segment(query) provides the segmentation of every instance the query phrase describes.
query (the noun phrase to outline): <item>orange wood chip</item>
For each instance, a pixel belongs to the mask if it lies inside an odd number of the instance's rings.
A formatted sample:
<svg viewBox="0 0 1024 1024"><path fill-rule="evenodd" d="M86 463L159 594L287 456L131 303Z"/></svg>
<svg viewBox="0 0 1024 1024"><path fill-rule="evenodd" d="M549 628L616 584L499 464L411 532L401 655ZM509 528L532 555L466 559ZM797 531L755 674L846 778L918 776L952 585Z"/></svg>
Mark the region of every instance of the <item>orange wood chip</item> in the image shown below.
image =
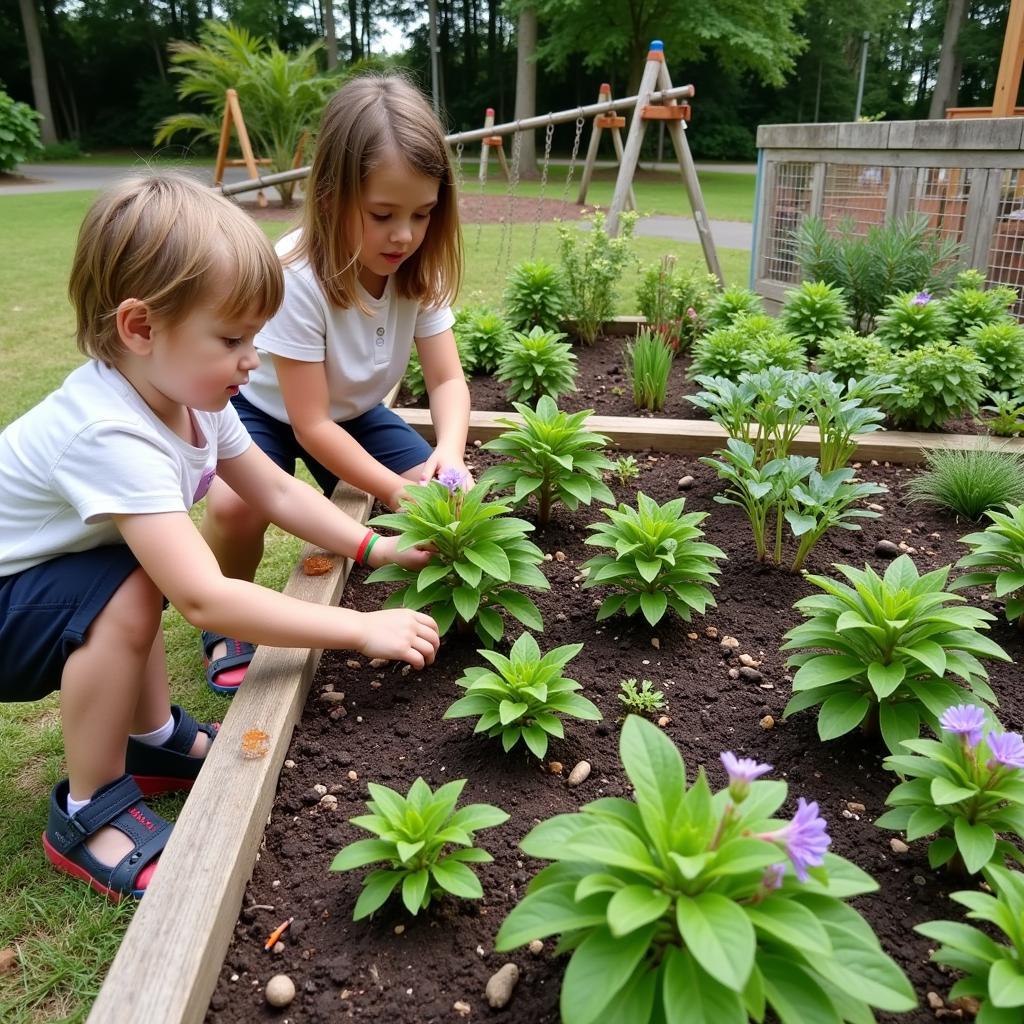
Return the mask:
<svg viewBox="0 0 1024 1024"><path fill-rule="evenodd" d="M320 576L328 573L333 569L334 565L333 559L326 556L314 555L306 558L303 563L303 571L306 576Z"/></svg>
<svg viewBox="0 0 1024 1024"><path fill-rule="evenodd" d="M243 757L249 759L258 759L264 757L269 751L269 734L259 729L252 729L244 733L241 742L241 752Z"/></svg>

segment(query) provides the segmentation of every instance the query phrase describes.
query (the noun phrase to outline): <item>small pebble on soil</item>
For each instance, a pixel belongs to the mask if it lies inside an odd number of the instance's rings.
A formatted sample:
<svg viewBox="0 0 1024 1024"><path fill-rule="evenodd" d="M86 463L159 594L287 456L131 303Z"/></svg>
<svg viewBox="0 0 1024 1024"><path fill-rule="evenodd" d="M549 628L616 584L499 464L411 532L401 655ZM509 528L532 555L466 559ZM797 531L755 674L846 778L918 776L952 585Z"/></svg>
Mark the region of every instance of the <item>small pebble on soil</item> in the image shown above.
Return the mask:
<svg viewBox="0 0 1024 1024"><path fill-rule="evenodd" d="M591 765L588 761L584 760L576 764L572 770L567 780L569 786L574 787L583 783L589 776L591 772Z"/></svg>
<svg viewBox="0 0 1024 1024"><path fill-rule="evenodd" d="M514 963L506 963L488 980L485 990L485 995L490 1006L495 1009L500 1009L508 1004L519 978L519 967Z"/></svg>
<svg viewBox="0 0 1024 1024"><path fill-rule="evenodd" d="M270 978L266 985L265 992L265 997L268 1004L276 1008L281 1008L287 1006L294 1000L296 992L295 986L289 975L279 974Z"/></svg>

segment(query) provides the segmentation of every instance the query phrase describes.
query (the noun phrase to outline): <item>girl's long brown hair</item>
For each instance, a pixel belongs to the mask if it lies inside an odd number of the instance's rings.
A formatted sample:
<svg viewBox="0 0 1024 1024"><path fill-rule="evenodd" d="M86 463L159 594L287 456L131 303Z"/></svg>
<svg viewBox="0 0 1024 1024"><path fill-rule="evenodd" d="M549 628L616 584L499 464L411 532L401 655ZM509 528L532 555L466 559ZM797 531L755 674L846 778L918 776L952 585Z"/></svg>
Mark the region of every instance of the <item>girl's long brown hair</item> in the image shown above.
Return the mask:
<svg viewBox="0 0 1024 1024"><path fill-rule="evenodd" d="M451 304L458 295L463 259L454 174L441 126L422 94L411 83L396 75L369 74L352 79L333 96L323 112L303 213L302 239L284 259L287 264L307 259L330 302L344 309L356 305L366 313L357 290L362 191L369 173L387 156L395 152L416 172L439 181L438 196L422 246L395 272L396 293L430 307Z"/></svg>

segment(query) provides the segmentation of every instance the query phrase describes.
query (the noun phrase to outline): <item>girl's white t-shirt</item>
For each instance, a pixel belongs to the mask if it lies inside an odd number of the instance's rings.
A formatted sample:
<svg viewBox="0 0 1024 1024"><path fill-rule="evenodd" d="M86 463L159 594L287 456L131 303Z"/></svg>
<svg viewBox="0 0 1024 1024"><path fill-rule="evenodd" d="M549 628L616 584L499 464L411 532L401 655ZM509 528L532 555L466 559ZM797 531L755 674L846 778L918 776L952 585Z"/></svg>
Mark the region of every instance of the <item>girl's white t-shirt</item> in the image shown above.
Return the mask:
<svg viewBox="0 0 1024 1024"><path fill-rule="evenodd" d="M218 460L240 456L252 443L231 404L218 413L190 410L199 445L191 445L165 425L117 370L92 359L69 374L60 388L0 432L0 578L61 556L123 541L111 518L115 514L186 512L204 496L216 471Z"/></svg>
<svg viewBox="0 0 1024 1024"><path fill-rule="evenodd" d="M374 298L360 286L360 296L370 315L353 306L344 309L331 304L307 261L284 265L285 297L279 312L267 322L257 336L255 345L264 358L241 391L245 398L262 411L285 423L289 420L271 356L278 355L301 362L324 362L332 421L342 422L355 418L377 406L406 372L414 338L430 338L450 328L455 322L450 307L422 308L418 301L397 296L390 276L380 299ZM301 233L296 230L278 242L276 249L282 260L298 242Z"/></svg>

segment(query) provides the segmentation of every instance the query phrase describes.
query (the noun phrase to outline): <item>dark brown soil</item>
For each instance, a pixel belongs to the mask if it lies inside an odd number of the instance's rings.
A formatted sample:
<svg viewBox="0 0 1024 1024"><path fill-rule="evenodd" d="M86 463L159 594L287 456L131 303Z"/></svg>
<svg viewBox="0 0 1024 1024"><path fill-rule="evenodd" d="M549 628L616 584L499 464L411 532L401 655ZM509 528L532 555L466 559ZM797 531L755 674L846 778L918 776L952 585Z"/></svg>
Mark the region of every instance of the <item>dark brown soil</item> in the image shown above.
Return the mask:
<svg viewBox="0 0 1024 1024"><path fill-rule="evenodd" d="M670 615L653 630L637 618L594 622L594 592L579 592L578 567L593 551L581 543L596 511L556 509L553 524L534 535L541 548L554 557L544 567L553 589L539 597L545 620L542 649L580 640L587 646L568 668L606 715L602 723L566 722L566 740L553 742L548 756L569 769L583 758L594 765L589 779L577 790L521 752L505 757L492 741L473 736L471 720L441 721L442 712L461 692L454 684L466 666L481 663L472 638L449 635L434 666L418 674L390 664L377 671L343 653L325 654L304 716L296 730L259 861L244 898L244 906L269 905L274 909L243 909L207 1015L209 1024L264 1020L319 1022L354 1019L406 1024L461 1020L453 1005L461 1000L473 1007L469 1020L499 1019L520 1024L555 1024L563 959L553 958L551 940L538 957L523 949L504 955L492 951L496 930L540 864L517 852L517 843L538 821L604 795L627 795L627 784L618 759L618 682L625 677L650 678L667 696L668 732L684 754L690 776L704 763L715 786L725 781L717 755L724 749L770 762L790 786L789 812L799 796L818 801L828 821L834 850L873 874L881 892L855 901L889 951L910 976L923 1006L909 1014L880 1020L930 1021L926 992L947 994L953 979L927 962L930 945L911 930L920 921L959 916L947 893L963 885L928 869L925 841L913 843L908 854L894 855L888 834L873 825L895 780L880 769L882 748L857 734L824 745L818 740L813 712L779 721L790 690L781 644L783 632L800 620L792 602L813 590L804 579L754 561L748 526L739 510L713 503L718 481L696 461L642 454L638 486L661 502L673 497L684 474L695 476L686 509L708 511L707 537L727 552L715 609L688 625ZM435 787L450 779L468 778L463 800L497 803L513 815L507 824L477 835L496 860L478 870L486 894L481 902L445 900L415 919L390 903L373 921L351 921L363 871L334 875L327 868L338 849L364 834L345 820L364 811L368 780L405 791L418 775ZM911 471L895 467L864 467L863 477L889 485L883 519L867 521L863 534L834 530L809 559L810 571L828 571L832 562L886 564L873 553L879 538L912 544L921 571L950 562L963 553L956 540L969 529L950 517L906 504L901 490ZM1020 729L1024 722L1018 667L996 664L991 673L1006 728ZM509 960L518 964L522 975L508 1008L490 1010L482 993L489 976ZM720 637L738 637L739 651L760 660L761 683L730 679ZM282 971L294 979L299 995L284 1012L267 1009L262 994L267 978ZM386 588L361 586L365 573L355 573L343 602L366 611L378 608ZM1024 638L999 617L991 634L1018 662L1024 652ZM263 942L280 920L295 915L282 954L263 953ZM345 716L335 718L318 696L327 684L345 693ZM320 782L338 797L336 811L322 811L312 787ZM970 598L1001 616L1000 606L969 592ZM486 465L486 453L470 451L477 470ZM621 500L632 500L634 490L614 486ZM774 729L761 727L765 715L775 716ZM849 811L850 802L865 805L863 814Z"/></svg>

